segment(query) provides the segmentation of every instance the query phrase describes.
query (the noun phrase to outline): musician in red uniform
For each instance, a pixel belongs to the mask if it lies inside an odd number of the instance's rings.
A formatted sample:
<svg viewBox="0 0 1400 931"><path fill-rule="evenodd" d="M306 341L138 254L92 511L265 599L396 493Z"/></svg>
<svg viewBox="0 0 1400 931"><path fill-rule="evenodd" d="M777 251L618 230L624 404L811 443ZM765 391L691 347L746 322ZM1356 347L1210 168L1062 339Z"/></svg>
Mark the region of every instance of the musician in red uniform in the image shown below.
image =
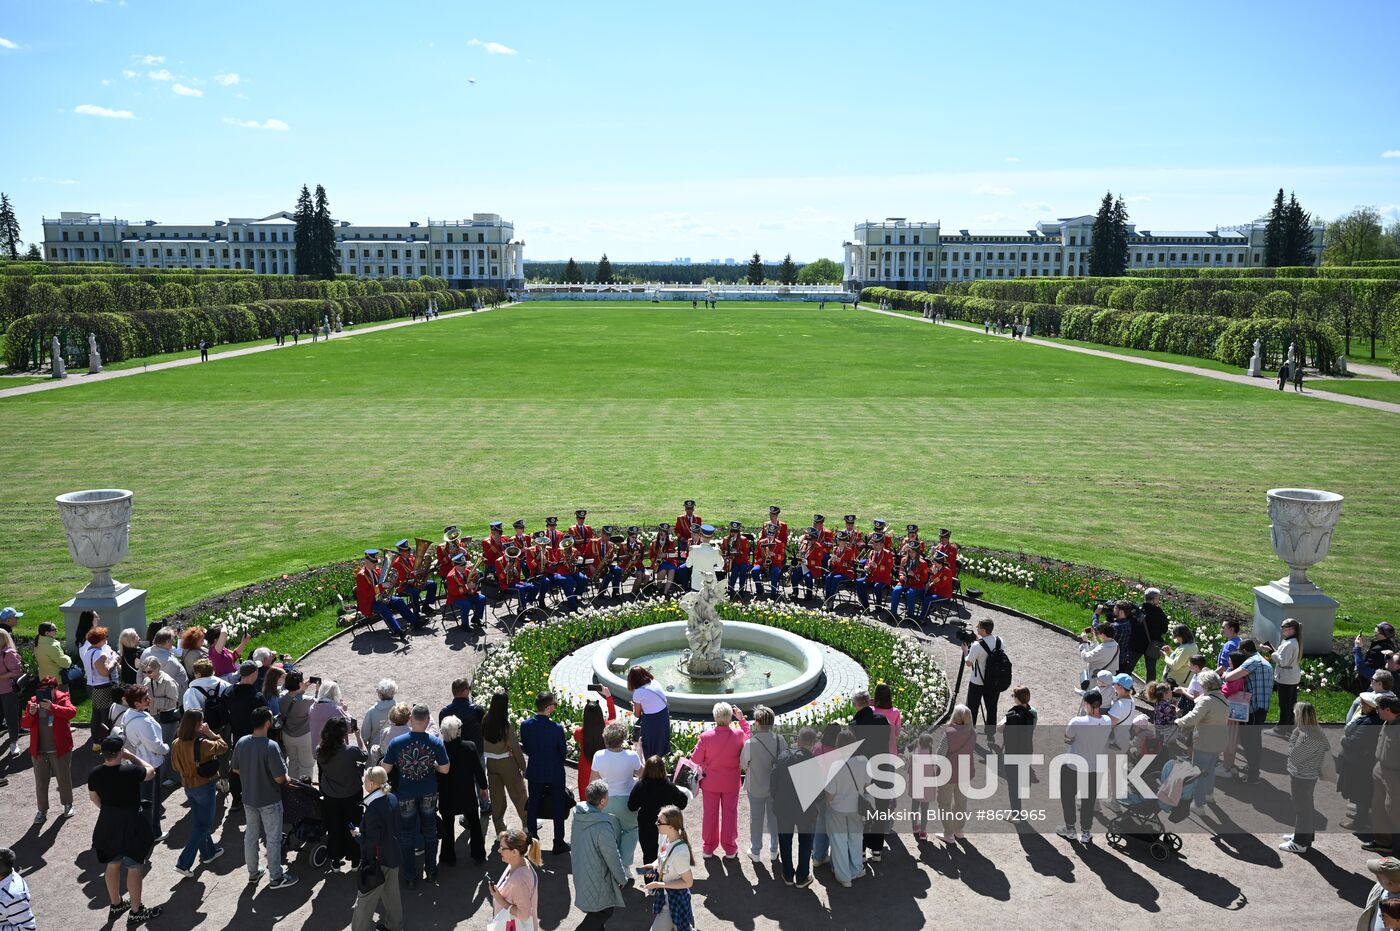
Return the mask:
<svg viewBox="0 0 1400 931"><path fill-rule="evenodd" d="M679 557L677 542L671 535L671 524L661 523L657 529L657 534L650 544L649 551L649 558L653 576L662 588L663 592L669 592L674 583Z"/></svg>
<svg viewBox="0 0 1400 931"><path fill-rule="evenodd" d="M843 517L845 529L850 535L851 541L858 547L864 543L864 534L859 531L857 527L857 516L854 514L848 514Z"/></svg>
<svg viewBox="0 0 1400 931"><path fill-rule="evenodd" d="M500 581L501 575L501 564L506 543L503 533L503 524L499 521L492 521L490 525L490 532L487 538L482 541L482 558L488 573Z"/></svg>
<svg viewBox="0 0 1400 931"><path fill-rule="evenodd" d="M518 519L513 522L513 535L509 540L521 551L522 555L526 554L532 545L532 538L530 534L526 532L526 523L523 519Z"/></svg>
<svg viewBox="0 0 1400 931"><path fill-rule="evenodd" d="M728 593L732 596L737 591L747 590L752 562L751 554L752 546L751 540L742 533L742 522L732 519L729 524L729 532L722 542L720 548L724 561Z"/></svg>
<svg viewBox="0 0 1400 931"><path fill-rule="evenodd" d="M776 535L782 547L782 551L785 559L786 553L786 548L789 541L789 528L788 524L780 519L781 507L774 505L769 507L769 523L775 525L777 529Z"/></svg>
<svg viewBox="0 0 1400 931"><path fill-rule="evenodd" d="M799 584L806 588L806 598L812 598L814 593L814 585L823 583L825 574L824 561L828 550L822 543L819 531L814 527L810 527L805 530L803 539L798 550L799 562L792 568L791 577L794 598L796 598Z"/></svg>
<svg viewBox="0 0 1400 931"><path fill-rule="evenodd" d="M398 583L397 592L400 596L407 595L412 604L413 612L421 617L424 593L426 592L426 605L430 612L437 598L438 587L435 579L427 579L422 589L414 584L417 568L417 561L406 537L396 542L396 553L391 564L398 574Z"/></svg>
<svg viewBox="0 0 1400 931"><path fill-rule="evenodd" d="M827 599L835 595L842 585L847 582L853 582L855 578L855 561L859 548L856 542L860 532L849 530L841 530L836 533L836 542L828 562L824 592Z"/></svg>
<svg viewBox="0 0 1400 931"><path fill-rule="evenodd" d="M636 595L649 578L644 562L646 555L645 548L641 538L641 528L637 525L630 525L627 529L626 540L619 546L618 565L621 578L632 578L632 594Z"/></svg>
<svg viewBox="0 0 1400 931"><path fill-rule="evenodd" d="M458 552L451 557L452 567L446 578L447 603L449 608L457 612L459 626L465 626L469 613L473 624L479 627L484 626L484 615L488 599L479 589L475 580L475 573L468 565L466 553Z"/></svg>
<svg viewBox="0 0 1400 931"><path fill-rule="evenodd" d="M906 546L901 562L898 584L892 590L890 610L894 617L898 618L901 606L905 607L908 616L918 619L922 618L922 609L930 572L929 563L918 551L916 546Z"/></svg>
<svg viewBox="0 0 1400 931"><path fill-rule="evenodd" d="M953 595L954 573L948 563L947 557L942 553L935 552L932 570L932 575L923 602L923 616L927 616L929 609L935 604L951 600Z"/></svg>
<svg viewBox="0 0 1400 931"><path fill-rule="evenodd" d="M577 509L576 514L576 524L567 532L572 538L575 546L581 548L589 544L595 535L593 528L585 523L587 513L586 509Z"/></svg>
<svg viewBox="0 0 1400 931"><path fill-rule="evenodd" d="M462 541L459 528L455 525L450 525L444 529L443 542L437 545L434 550L437 575L445 581L452 568L452 557L459 552L466 553L466 547ZM468 556L468 568L470 568L470 560Z"/></svg>
<svg viewBox="0 0 1400 931"><path fill-rule="evenodd" d="M909 549L916 549L920 556L927 556L927 543L919 537L919 529L917 524L910 523L906 525L906 536L899 544L899 551L901 555Z"/></svg>
<svg viewBox="0 0 1400 931"><path fill-rule="evenodd" d="M942 527L939 531L939 541L935 549L935 553L942 553L945 557L947 565L953 576L957 576L959 572L958 559L959 549L957 545L951 541L951 530Z"/></svg>
<svg viewBox="0 0 1400 931"><path fill-rule="evenodd" d="M699 527L704 523L695 513L696 502L690 498L683 502L684 513L677 518L673 527L674 536L677 547L678 556L683 557L688 551L690 544L698 538Z"/></svg>
<svg viewBox="0 0 1400 931"><path fill-rule="evenodd" d="M543 590L530 580L528 573L529 569L525 552L521 550L513 540L501 540L503 545L501 554L496 561L492 575L501 593L507 596L513 594L518 598L519 611L524 612L533 600L543 603ZM493 534L500 529L500 523L492 523ZM486 550L485 543L489 541L483 541L483 555Z"/></svg>
<svg viewBox="0 0 1400 931"><path fill-rule="evenodd" d="M600 589L610 588L613 598L620 598L621 592L622 571L617 565L620 549L620 543L625 539L618 534L618 528L613 525L603 525L601 534L596 537L593 555L596 569L594 577L597 581Z"/></svg>
<svg viewBox="0 0 1400 931"><path fill-rule="evenodd" d="M551 550L551 581L553 586L561 588L566 598L566 610L573 612L579 608L579 594L587 587L588 579L584 569L586 558L575 546L575 542L571 535L564 535L559 550Z"/></svg>
<svg viewBox="0 0 1400 931"><path fill-rule="evenodd" d="M781 582L786 553L786 540L784 536L787 526L770 519L761 530L755 549L754 563L751 573L755 583L756 590L759 595L765 595L765 583L771 586L772 597L776 598L780 597Z"/></svg>
<svg viewBox="0 0 1400 931"><path fill-rule="evenodd" d="M836 536L835 532L826 528L824 515L820 514L814 514L813 519L813 528L817 531L818 537L828 554L834 547Z"/></svg>
<svg viewBox="0 0 1400 931"><path fill-rule="evenodd" d="M406 627L395 619L395 612L407 623L412 623L408 603L395 595L384 601L378 600L383 588L379 583L382 573L383 559L378 549L366 549L364 553L365 561L356 572L356 601L359 612L366 617L378 616L383 619L395 636L404 641L408 639Z"/></svg>
<svg viewBox="0 0 1400 931"><path fill-rule="evenodd" d="M548 516L545 520L546 526L545 533L550 546L559 546L562 540L563 534L558 528L558 516Z"/></svg>
<svg viewBox="0 0 1400 931"><path fill-rule="evenodd" d="M887 541L883 532L877 530L867 537L867 544L870 548L866 561L866 575L857 581L857 590L863 609L871 610L869 597L873 590L875 597L875 610L882 608L884 599L890 591L894 566L894 556L887 546ZM884 521L876 521L877 526L884 525Z"/></svg>
<svg viewBox="0 0 1400 931"><path fill-rule="evenodd" d="M872 532L866 536L864 542L868 545L874 535L879 534L886 537L886 546L888 547L892 545L891 535L888 529L886 520L880 519L875 519L872 524Z"/></svg>

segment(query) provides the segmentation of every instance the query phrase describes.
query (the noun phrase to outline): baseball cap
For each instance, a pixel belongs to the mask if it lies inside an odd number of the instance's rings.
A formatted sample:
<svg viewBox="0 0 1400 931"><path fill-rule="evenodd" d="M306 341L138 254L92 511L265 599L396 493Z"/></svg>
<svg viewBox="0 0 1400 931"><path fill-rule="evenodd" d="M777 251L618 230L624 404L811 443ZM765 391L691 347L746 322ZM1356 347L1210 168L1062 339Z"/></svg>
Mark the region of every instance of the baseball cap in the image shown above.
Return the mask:
<svg viewBox="0 0 1400 931"><path fill-rule="evenodd" d="M1400 860L1395 857L1384 857L1367 860L1366 865L1369 871L1377 875L1385 875L1391 877L1400 877Z"/></svg>
<svg viewBox="0 0 1400 931"><path fill-rule="evenodd" d="M0 610L0 621L5 621L13 619L17 619L23 617L24 613L17 610L16 608L8 606Z"/></svg>
<svg viewBox="0 0 1400 931"><path fill-rule="evenodd" d="M1112 678L1114 684L1125 689L1132 690L1134 685L1134 681L1131 675L1126 673L1119 673Z"/></svg>
<svg viewBox="0 0 1400 931"><path fill-rule="evenodd" d="M118 736L109 736L104 738L101 744L101 751L104 756L118 756L125 747L125 742L123 738Z"/></svg>

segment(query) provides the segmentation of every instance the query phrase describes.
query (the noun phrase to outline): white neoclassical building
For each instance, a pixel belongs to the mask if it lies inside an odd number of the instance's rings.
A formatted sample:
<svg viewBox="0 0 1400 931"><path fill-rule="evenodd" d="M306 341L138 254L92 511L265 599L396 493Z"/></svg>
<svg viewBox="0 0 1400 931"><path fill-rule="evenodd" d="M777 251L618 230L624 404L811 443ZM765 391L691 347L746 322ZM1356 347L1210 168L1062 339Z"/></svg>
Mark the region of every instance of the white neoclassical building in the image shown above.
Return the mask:
<svg viewBox="0 0 1400 931"><path fill-rule="evenodd" d="M1039 222L1032 229L942 231L938 222L914 222L901 217L855 224L853 239L844 243L844 283L848 289L876 286L921 290L933 283L964 280L1088 275L1093 215ZM1242 268L1264 265L1265 220L1207 231L1148 231L1129 223L1129 269L1188 267ZM1314 225L1314 263L1320 262L1325 227Z"/></svg>
<svg viewBox="0 0 1400 931"><path fill-rule="evenodd" d="M110 261L134 268L197 268L246 269L265 274L295 274L294 217L290 212L282 211L258 218L232 218L207 225L163 224L152 220L134 222L81 212L62 212L57 219L44 218L44 256L51 261ZM470 219L414 221L405 226L367 226L340 220L335 230L342 274L371 278L434 276L446 278L453 287L486 286L514 289L524 287L523 242L514 238L514 224L492 213L475 213Z"/></svg>

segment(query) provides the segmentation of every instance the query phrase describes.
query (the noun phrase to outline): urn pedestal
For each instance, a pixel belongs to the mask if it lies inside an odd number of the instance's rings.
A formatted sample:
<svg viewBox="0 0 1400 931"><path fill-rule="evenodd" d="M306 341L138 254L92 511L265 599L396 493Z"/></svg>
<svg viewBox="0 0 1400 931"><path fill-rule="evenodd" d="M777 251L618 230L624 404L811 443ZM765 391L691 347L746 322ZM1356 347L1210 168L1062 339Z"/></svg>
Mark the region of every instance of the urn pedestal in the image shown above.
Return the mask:
<svg viewBox="0 0 1400 931"><path fill-rule="evenodd" d="M1267 492L1274 552L1290 569L1289 576L1255 587L1254 632L1256 639L1279 643L1281 639L1281 623L1289 617L1302 623L1302 647L1305 655L1320 655L1332 652L1332 639L1338 602L1326 594L1307 578L1306 570L1324 559L1330 547L1331 536L1340 515L1343 496L1331 492L1307 489L1272 489Z"/></svg>
<svg viewBox="0 0 1400 931"><path fill-rule="evenodd" d="M102 489L67 493L56 498L65 529L70 555L77 564L92 571L92 578L84 589L59 607L65 619L65 637L69 652L77 654L76 634L81 612L94 611L101 615L101 624L115 634L128 626L144 636L146 627L145 592L112 579L111 570L126 557L133 496L131 491L116 489Z"/></svg>

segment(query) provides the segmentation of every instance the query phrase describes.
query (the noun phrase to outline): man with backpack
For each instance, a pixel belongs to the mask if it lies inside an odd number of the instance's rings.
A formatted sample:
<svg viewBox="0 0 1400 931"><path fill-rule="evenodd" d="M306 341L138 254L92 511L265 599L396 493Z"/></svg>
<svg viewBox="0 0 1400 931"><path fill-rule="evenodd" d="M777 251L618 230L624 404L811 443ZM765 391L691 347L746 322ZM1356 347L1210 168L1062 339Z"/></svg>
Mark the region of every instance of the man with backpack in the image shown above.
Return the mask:
<svg viewBox="0 0 1400 931"><path fill-rule="evenodd" d="M814 832L818 816L820 792L812 798L807 806L803 805L793 778L793 766L813 759L813 749L817 740L817 732L811 728L803 728L798 735L796 748L785 751L777 759L772 770L770 786L773 806L778 826L778 840L783 878L786 884L804 888L812 884L811 857ZM798 835L797 859L795 865L792 853L793 833Z"/></svg>
<svg viewBox="0 0 1400 931"><path fill-rule="evenodd" d="M994 622L988 618L977 622L978 639L969 645L964 644L965 662L970 671L967 702L972 714L972 722L975 727L980 709L985 709L984 732L989 740L996 736L998 696L1010 687L1012 675L1012 664L1004 650L1001 638L993 636Z"/></svg>
<svg viewBox="0 0 1400 931"><path fill-rule="evenodd" d="M253 712L259 708L266 708L267 703L256 683L259 669L258 664L249 660L241 663L238 669L239 681L220 699L227 709L229 730L231 735L230 743L236 747L240 739L254 733ZM241 779L236 771L230 773L230 793L233 812L242 808L243 797Z"/></svg>

